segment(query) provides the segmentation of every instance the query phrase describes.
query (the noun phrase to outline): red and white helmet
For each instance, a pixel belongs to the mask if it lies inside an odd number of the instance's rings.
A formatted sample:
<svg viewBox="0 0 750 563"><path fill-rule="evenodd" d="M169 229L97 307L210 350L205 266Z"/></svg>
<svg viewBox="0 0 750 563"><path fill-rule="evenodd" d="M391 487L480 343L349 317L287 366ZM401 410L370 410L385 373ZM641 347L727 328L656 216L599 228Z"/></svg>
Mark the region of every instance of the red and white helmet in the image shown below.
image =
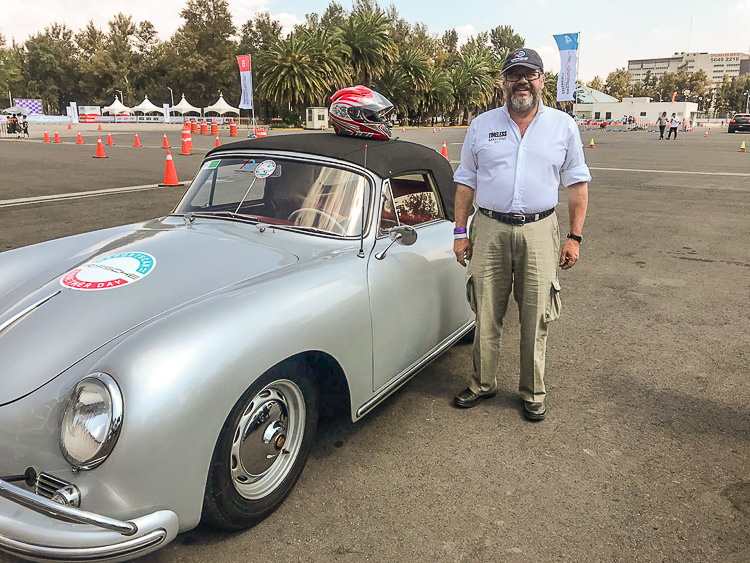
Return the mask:
<svg viewBox="0 0 750 563"><path fill-rule="evenodd" d="M381 94L366 87L359 85L338 90L331 98L330 117L337 135L381 139L390 139L393 123L389 120L394 110L393 104Z"/></svg>

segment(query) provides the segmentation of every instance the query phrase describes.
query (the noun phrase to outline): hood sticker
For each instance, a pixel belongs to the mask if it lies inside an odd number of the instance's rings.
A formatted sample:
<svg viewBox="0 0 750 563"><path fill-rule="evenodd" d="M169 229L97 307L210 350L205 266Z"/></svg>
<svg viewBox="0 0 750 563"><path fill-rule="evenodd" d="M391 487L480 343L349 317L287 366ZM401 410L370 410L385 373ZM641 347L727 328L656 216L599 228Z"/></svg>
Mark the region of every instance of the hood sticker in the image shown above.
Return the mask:
<svg viewBox="0 0 750 563"><path fill-rule="evenodd" d="M61 286L76 290L104 290L119 287L133 283L148 275L155 268L156 260L152 255L140 252L128 252L107 256L87 263L65 274L60 280Z"/></svg>

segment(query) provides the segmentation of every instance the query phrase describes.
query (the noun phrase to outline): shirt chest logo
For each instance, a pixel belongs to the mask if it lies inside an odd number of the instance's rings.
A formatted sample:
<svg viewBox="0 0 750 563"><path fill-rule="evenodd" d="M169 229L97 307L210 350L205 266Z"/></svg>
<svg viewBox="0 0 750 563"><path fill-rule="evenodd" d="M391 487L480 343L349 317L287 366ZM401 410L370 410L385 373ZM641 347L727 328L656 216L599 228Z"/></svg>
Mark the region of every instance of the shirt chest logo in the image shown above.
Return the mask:
<svg viewBox="0 0 750 563"><path fill-rule="evenodd" d="M488 141L492 142L500 140L505 140L507 137L507 131L497 131L495 132L490 132L488 137Z"/></svg>

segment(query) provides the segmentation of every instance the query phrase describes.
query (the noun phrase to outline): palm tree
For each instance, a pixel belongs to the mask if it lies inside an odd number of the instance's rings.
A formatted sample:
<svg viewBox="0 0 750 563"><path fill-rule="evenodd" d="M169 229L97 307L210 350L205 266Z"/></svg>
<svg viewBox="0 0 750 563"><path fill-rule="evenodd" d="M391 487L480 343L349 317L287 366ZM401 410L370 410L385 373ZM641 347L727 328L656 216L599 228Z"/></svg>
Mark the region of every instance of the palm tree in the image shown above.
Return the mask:
<svg viewBox="0 0 750 563"><path fill-rule="evenodd" d="M393 103L397 115L403 115L408 114L409 109L415 106L415 96L413 86L404 70L399 67L393 66L388 66L380 77L374 83L374 89Z"/></svg>
<svg viewBox="0 0 750 563"><path fill-rule="evenodd" d="M381 76L388 66L396 62L398 53L396 45L390 37L388 21L385 14L371 11L354 12L338 31L340 39L350 50L349 60L353 70L353 75L357 83L369 86L373 80Z"/></svg>
<svg viewBox="0 0 750 563"><path fill-rule="evenodd" d="M433 68L429 70L427 86L424 93L424 106L429 114L432 116L439 114L443 114L443 123L445 120L445 113L453 106L454 100L452 90L452 86L448 72L443 69Z"/></svg>
<svg viewBox="0 0 750 563"><path fill-rule="evenodd" d="M315 65L316 54L307 42L296 34L291 34L289 37L276 43L266 52L261 55L259 63L260 73L259 94L277 107L282 107L286 104L299 110L305 104L311 104L316 100L322 99L329 92L329 85L324 75Z"/></svg>
<svg viewBox="0 0 750 563"><path fill-rule="evenodd" d="M455 66L450 69L450 78L452 86L452 93L455 100L454 115L457 119L460 113L467 118L470 109L484 107L490 103L499 85L499 65L496 59L489 52L482 50L471 50L470 52L460 57Z"/></svg>
<svg viewBox="0 0 750 563"><path fill-rule="evenodd" d="M557 90L558 74L549 71L544 73L544 89L542 93L542 100L545 105L555 107L557 102Z"/></svg>
<svg viewBox="0 0 750 563"><path fill-rule="evenodd" d="M300 38L304 43L305 48L308 52L314 68L320 75L320 79L327 84L327 89L322 96L315 98L314 102L323 105L327 103L328 96L337 90L351 84L351 68L347 63L351 55L351 49L342 42L339 35L321 28L316 31L310 31L304 28L299 31Z"/></svg>

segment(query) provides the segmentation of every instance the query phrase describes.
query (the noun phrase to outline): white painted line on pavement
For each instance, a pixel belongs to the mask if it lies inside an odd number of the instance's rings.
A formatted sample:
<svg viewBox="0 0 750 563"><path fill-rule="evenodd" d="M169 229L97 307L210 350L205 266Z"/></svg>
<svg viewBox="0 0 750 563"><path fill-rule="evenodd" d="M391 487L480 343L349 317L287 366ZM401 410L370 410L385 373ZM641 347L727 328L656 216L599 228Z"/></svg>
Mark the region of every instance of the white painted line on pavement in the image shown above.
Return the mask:
<svg viewBox="0 0 750 563"><path fill-rule="evenodd" d="M639 169L615 168L589 167L590 170L614 171L631 172L653 173L670 174L699 175L733 176L738 177L750 177L750 173L717 172L690 171L670 170Z"/></svg>
<svg viewBox="0 0 750 563"><path fill-rule="evenodd" d="M67 193L5 200L0 200L0 209L4 208L28 205L38 203L42 203L62 201L125 193L155 189L161 187L157 184L150 184L148 185L133 186L105 189L92 191Z"/></svg>

